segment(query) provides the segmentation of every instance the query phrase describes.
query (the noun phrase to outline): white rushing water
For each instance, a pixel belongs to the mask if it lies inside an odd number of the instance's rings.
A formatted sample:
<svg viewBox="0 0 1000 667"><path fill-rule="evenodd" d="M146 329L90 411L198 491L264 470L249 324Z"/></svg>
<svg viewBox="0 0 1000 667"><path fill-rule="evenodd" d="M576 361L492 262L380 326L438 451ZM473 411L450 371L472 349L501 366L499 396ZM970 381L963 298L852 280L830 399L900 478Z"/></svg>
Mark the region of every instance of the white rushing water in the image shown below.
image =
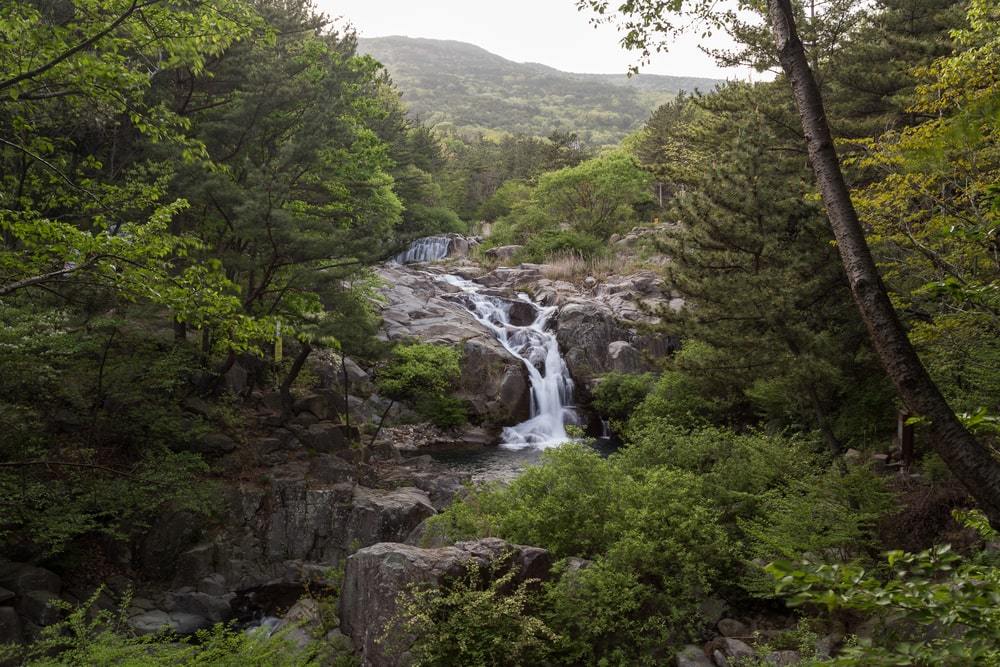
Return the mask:
<svg viewBox="0 0 1000 667"><path fill-rule="evenodd" d="M480 323L487 327L510 353L523 361L529 374L531 393L530 419L515 426L504 428L502 446L515 449L527 447L546 448L560 444L570 439L564 425L575 421L575 412L572 407L573 383L565 363L560 354L556 337L547 327L549 319L556 311L555 307L542 307L532 302L526 294L519 294L518 298L532 305L536 313L534 321L524 327L510 323L510 301L481 293L482 286L454 275L441 275L440 279L462 290L466 307Z"/></svg>
<svg viewBox="0 0 1000 667"><path fill-rule="evenodd" d="M445 236L433 236L419 239L413 242L408 249L394 258L397 263L402 264L436 261L444 259L448 256L452 238Z"/></svg>

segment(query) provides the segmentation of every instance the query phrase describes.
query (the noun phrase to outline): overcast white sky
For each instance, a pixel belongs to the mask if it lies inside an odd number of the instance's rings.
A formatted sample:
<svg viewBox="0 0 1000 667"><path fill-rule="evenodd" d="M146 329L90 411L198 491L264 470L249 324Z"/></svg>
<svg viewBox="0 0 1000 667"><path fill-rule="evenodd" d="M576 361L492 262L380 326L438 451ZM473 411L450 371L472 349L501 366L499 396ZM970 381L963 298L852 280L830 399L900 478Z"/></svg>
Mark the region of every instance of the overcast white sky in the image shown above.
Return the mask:
<svg viewBox="0 0 1000 667"><path fill-rule="evenodd" d="M577 11L573 0L317 0L321 9L333 17L343 17L354 25L362 37L397 35L466 41L516 62L538 62L564 71L594 73L624 73L637 58L620 47L618 32L611 26L593 27L589 22L590 15ZM686 36L668 53L655 56L653 62L642 70L650 73L744 79L750 75L746 70L723 70L697 48L698 36Z"/></svg>

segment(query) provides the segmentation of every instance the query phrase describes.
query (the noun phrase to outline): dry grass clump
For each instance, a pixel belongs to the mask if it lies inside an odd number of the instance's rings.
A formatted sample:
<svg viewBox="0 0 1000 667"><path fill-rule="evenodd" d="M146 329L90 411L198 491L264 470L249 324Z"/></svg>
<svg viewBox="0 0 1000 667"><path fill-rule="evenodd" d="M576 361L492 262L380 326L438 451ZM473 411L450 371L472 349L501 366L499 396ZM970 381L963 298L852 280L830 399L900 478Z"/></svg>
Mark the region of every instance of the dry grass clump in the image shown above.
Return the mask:
<svg viewBox="0 0 1000 667"><path fill-rule="evenodd" d="M644 263L634 256L621 253L616 253L589 258L585 258L575 253L565 252L552 255L541 266L541 273L545 278L573 283L580 283L589 276L601 281L613 275L627 275L648 268Z"/></svg>

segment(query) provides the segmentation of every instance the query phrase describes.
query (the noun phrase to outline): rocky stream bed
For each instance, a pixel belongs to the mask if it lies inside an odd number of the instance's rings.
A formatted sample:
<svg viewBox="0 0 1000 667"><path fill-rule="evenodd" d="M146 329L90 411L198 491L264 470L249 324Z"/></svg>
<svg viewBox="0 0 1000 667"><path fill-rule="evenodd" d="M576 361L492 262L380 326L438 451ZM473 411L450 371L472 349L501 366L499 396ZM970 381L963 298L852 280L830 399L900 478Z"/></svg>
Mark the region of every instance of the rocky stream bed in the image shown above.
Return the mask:
<svg viewBox="0 0 1000 667"><path fill-rule="evenodd" d="M214 521L201 520L188 511L167 508L148 529L137 531L127 547L106 547L108 578L95 606L112 610L132 590L128 622L137 633L151 633L166 628L185 635L224 620L278 627L291 621L302 625L301 636L321 624L319 607L305 593L341 586L336 573L343 568L344 576L336 619L325 618L326 639L353 646L367 666L405 665L405 649L390 656L376 639L394 614L397 593L415 582L439 583L464 571L473 561L487 566L505 552L521 578L549 578L552 559L546 550L489 539L451 545L421 544L424 522L449 504L471 482L510 479L538 459L542 449L565 437L564 423L576 422L598 436L602 425L585 407L596 376L609 371L636 373L649 369L648 358L666 353L676 342L643 332L656 308L680 308L653 271L574 282L552 278L546 266L529 264L488 269L467 258L475 239L450 235L425 244L403 260L435 260L429 264L388 263L378 271L385 283L384 336L391 340L415 339L458 346L464 354L455 394L469 405L470 425L448 432L408 422L405 408L397 408L374 446L365 451L351 445L356 425L383 412L388 402L376 395L366 372L351 361L318 357L312 362L319 386L296 399L291 420L282 419L278 395L253 391L248 396L247 426L240 438L222 431L203 437L198 450L210 461L224 492ZM64 580L53 572L28 563L0 562L0 642L29 639L62 615L54 600L80 603L91 597L97 581ZM720 637L703 647L689 647L677 658L680 666L722 665L753 650L744 641L754 622L725 619L726 604L708 600ZM795 655L774 655L772 664L793 664ZM341 372L349 374L351 395L342 394ZM228 379L237 391L242 382L238 367ZM193 413L205 408L196 399L188 407Z"/></svg>

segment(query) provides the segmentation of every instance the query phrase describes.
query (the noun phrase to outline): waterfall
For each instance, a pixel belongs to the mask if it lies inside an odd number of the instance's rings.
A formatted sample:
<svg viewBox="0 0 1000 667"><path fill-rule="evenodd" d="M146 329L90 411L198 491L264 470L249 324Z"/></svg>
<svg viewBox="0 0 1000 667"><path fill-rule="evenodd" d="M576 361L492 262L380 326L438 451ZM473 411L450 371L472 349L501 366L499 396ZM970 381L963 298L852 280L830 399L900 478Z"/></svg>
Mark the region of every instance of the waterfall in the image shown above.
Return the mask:
<svg viewBox="0 0 1000 667"><path fill-rule="evenodd" d="M448 256L452 239L446 236L432 236L418 239L413 242L408 249L394 258L397 263L404 264L435 261L444 259Z"/></svg>
<svg viewBox="0 0 1000 667"><path fill-rule="evenodd" d="M530 419L515 426L505 428L502 437L504 446L515 449L531 446L542 448L557 445L569 439L564 424L575 421L575 413L572 407L573 383L565 363L560 354L555 335L547 329L548 320L556 311L555 307L541 307L533 303L526 294L518 294L519 299L532 305L537 315L529 325L517 326L510 322L510 303L502 299L482 294L477 284L453 275L442 275L440 279L462 290L465 305L477 320L491 331L499 342L513 355L523 361L529 374L531 397Z"/></svg>

